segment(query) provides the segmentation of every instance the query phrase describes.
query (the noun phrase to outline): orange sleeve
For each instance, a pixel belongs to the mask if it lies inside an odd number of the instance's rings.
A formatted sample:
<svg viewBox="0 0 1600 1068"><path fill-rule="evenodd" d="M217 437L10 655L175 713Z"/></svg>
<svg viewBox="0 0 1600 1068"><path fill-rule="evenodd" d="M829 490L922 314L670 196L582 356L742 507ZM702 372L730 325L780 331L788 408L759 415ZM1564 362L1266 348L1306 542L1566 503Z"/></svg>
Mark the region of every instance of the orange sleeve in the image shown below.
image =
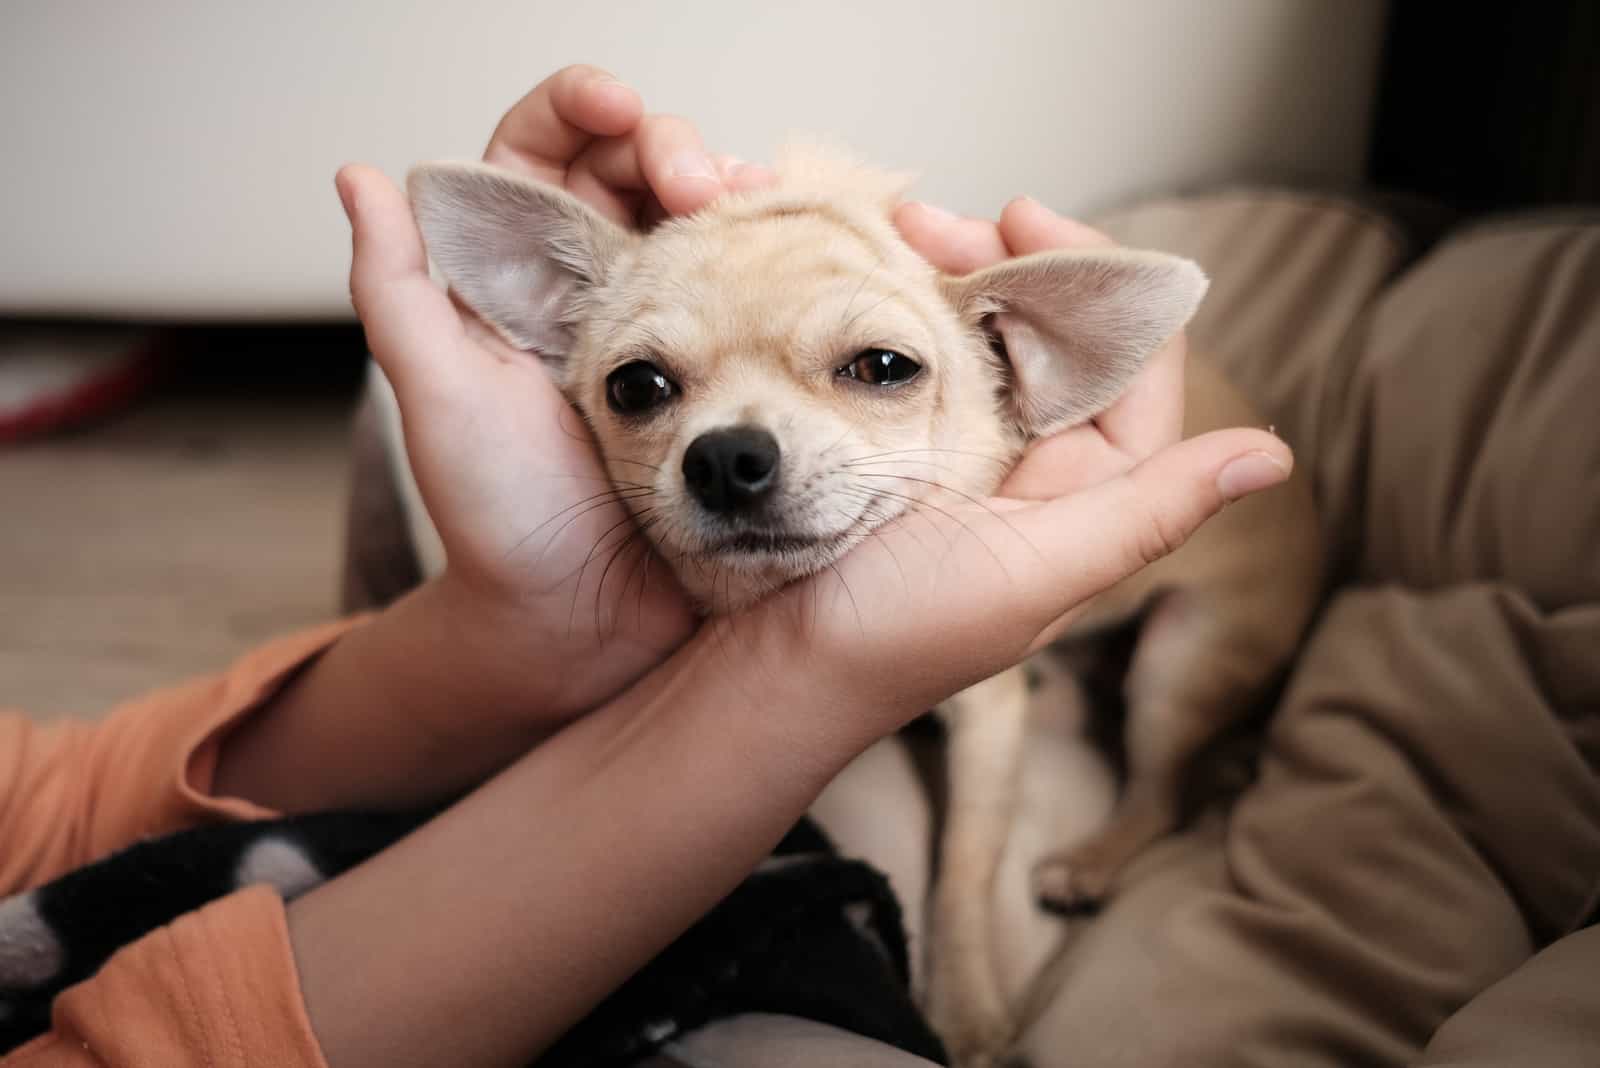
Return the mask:
<svg viewBox="0 0 1600 1068"><path fill-rule="evenodd" d="M312 1029L302 1000L282 902L270 889L258 887L241 891L186 916L116 953L95 977L61 994L55 1002L52 1030L0 1060L0 1068L252 1068L328 1068Z"/></svg>
<svg viewBox="0 0 1600 1068"><path fill-rule="evenodd" d="M101 722L59 721L41 725L18 713L0 715L0 898L36 886L137 840L208 821L270 817L274 814L243 800L211 797L211 783L221 739L300 667L361 620L344 620L275 641L242 658L221 675L198 679L127 703Z"/></svg>

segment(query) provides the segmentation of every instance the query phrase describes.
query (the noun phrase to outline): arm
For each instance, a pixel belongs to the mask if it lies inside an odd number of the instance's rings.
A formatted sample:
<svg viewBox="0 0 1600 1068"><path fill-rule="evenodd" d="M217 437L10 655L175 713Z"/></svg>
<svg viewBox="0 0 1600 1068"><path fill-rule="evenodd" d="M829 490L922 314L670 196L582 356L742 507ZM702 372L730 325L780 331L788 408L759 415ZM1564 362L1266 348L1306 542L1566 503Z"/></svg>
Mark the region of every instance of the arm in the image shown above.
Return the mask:
<svg viewBox="0 0 1600 1068"><path fill-rule="evenodd" d="M125 703L97 724L66 718L43 724L18 713L0 717L0 898L49 880L145 836L163 834L207 820L262 818L273 814L259 805L215 791L213 781L219 742L305 662L357 625L356 621L325 625L269 644L245 656L223 673L178 685Z"/></svg>
<svg viewBox="0 0 1600 1068"><path fill-rule="evenodd" d="M287 907L261 888L232 895L122 950L98 975L57 999L55 1031L5 1063L43 1067L138 1064L299 1065L522 1065L737 884L794 822L850 753L856 734L809 731L803 715L738 714L776 699L771 679L725 669L719 646L695 640L622 699L565 729L411 837ZM800 693L778 699L783 709L804 710L810 700Z"/></svg>
<svg viewBox="0 0 1600 1068"><path fill-rule="evenodd" d="M726 662L717 646L697 638L624 699L570 726L411 838L289 906L289 923L310 1018L334 1068L396 1064L522 1065L748 875L853 752L852 734L812 732L806 722L807 694L776 698L772 682Z"/></svg>
<svg viewBox="0 0 1600 1068"><path fill-rule="evenodd" d="M430 512L446 542L450 570L329 650L223 742L214 788L286 812L349 806L403 806L438 800L478 783L566 721L613 696L670 652L692 629L681 596L658 566L649 589L630 599L624 625L612 626L589 588L565 578L580 571L593 535L619 519L620 507L584 507L607 484L581 426L541 371L450 305L428 282L420 244L405 250L421 300L404 323L412 338L368 330L375 357L397 387L403 413L427 412L406 420L408 452ZM596 68L578 65L549 76L506 113L486 149L485 158L570 190L626 226L696 209L724 191L769 181L770 173L708 156L694 127L680 118L644 114L637 93ZM558 542L525 534L555 530L550 516L578 519Z"/></svg>

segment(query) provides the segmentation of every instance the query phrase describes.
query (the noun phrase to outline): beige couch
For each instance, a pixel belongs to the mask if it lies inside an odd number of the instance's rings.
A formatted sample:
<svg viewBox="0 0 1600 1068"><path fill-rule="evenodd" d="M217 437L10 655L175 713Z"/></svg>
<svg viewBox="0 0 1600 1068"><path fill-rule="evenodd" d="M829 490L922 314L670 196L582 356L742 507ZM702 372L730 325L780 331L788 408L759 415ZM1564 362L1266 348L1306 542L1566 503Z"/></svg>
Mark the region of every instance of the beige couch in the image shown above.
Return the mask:
<svg viewBox="0 0 1600 1068"><path fill-rule="evenodd" d="M1244 189L1147 202L1098 220L1120 240L1196 257L1215 279L1192 338L1258 400L1313 472L1334 555L1327 602L1256 746L1250 779L1139 859L1100 916L1059 927L1061 946L1032 985L1031 1020L1018 1053L1035 1065L1590 1065L1600 1063L1600 932L1593 927L1600 888L1600 260L1600 216L1504 218L1435 235L1409 217L1339 197ZM905 1063L902 1054L775 1016L724 1022L679 1045L674 1056L687 1065ZM416 577L380 459L359 434L348 592L353 604L379 602ZM1032 910L1022 898L997 907Z"/></svg>

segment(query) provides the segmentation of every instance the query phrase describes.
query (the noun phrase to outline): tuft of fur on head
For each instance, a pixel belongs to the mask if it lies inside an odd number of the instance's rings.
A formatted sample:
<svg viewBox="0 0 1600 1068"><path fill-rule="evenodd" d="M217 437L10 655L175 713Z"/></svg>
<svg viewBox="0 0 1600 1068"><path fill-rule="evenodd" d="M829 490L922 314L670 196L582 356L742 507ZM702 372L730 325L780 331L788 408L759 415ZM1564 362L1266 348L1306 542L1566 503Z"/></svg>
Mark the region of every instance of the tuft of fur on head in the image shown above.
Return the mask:
<svg viewBox="0 0 1600 1068"><path fill-rule="evenodd" d="M916 175L908 172L890 171L867 164L844 146L813 135L796 135L784 142L775 155L774 169L779 178L778 189L784 195L816 198L822 200L843 200L871 206L888 215L916 181Z"/></svg>

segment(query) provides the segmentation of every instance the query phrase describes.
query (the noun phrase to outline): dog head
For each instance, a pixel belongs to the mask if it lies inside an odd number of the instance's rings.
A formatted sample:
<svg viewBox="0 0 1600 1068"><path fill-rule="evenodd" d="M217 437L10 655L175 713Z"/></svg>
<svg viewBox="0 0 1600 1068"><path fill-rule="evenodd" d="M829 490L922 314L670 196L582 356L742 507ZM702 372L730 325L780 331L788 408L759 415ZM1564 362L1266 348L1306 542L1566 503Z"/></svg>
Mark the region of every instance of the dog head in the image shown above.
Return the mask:
<svg viewBox="0 0 1600 1068"><path fill-rule="evenodd" d="M413 169L408 188L430 255L460 298L516 347L541 357L593 429L613 480L643 529L692 595L711 612L736 608L793 579L824 569L881 525L907 511L990 493L1030 439L1089 419L1115 400L1144 360L1191 316L1207 284L1196 265L1172 256L1122 250L1056 252L1023 257L959 278L940 275L903 241L889 219L906 181L826 153L801 149L780 160L777 187L723 198L702 211L639 235L617 226L562 191L479 164L434 164Z"/></svg>

